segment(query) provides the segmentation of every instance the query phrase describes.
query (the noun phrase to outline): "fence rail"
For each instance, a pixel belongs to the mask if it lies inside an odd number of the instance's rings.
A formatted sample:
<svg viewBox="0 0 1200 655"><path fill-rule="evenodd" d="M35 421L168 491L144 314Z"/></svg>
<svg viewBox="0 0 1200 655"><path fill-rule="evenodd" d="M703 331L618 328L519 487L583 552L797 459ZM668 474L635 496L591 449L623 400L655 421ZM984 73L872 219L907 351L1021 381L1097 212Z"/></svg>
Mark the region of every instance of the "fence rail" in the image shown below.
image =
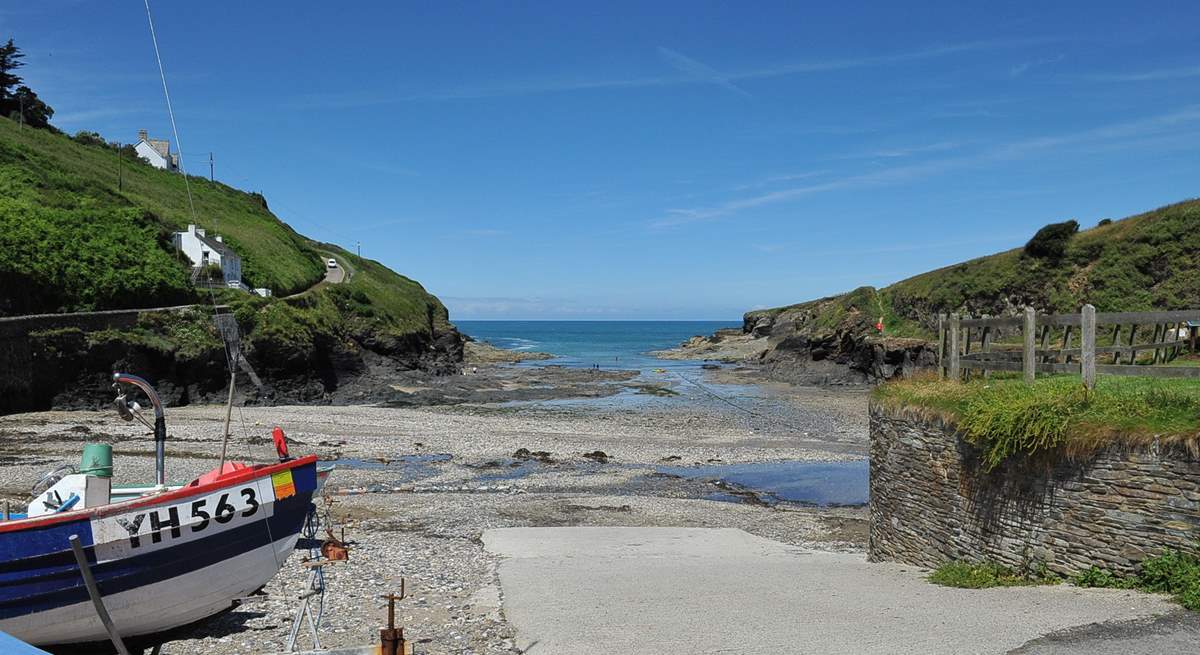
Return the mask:
<svg viewBox="0 0 1200 655"><path fill-rule="evenodd" d="M1027 307L1023 315L998 317L961 317L957 314L938 315L939 345L939 375L959 380L974 369L986 378L991 371L1021 371L1026 382L1033 382L1038 373L1081 373L1087 388L1094 388L1096 375L1107 375L1200 378L1200 366L1155 366L1173 361L1184 351L1197 353L1197 333L1200 326L1200 310L1153 312L1097 312L1092 305L1085 305L1078 314L1040 314ZM997 338L1005 336L1005 331L1021 332L1021 343L996 343ZM1111 334L1105 334L1108 345L1097 346L1098 326L1112 326ZM1153 352L1147 364L1137 364L1139 353ZM1141 328L1151 329L1143 334L1143 343L1136 342ZM1099 361L1100 355L1112 358L1106 364ZM1052 347L1051 338L1058 340L1058 347Z"/></svg>

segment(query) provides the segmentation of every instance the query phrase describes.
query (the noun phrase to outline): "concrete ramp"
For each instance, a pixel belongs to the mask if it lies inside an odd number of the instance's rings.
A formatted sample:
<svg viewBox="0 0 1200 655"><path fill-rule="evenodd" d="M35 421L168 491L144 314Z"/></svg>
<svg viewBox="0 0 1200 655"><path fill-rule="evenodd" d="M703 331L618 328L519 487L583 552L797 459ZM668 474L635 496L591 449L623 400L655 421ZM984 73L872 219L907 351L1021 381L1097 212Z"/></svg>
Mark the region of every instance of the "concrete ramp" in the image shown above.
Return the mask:
<svg viewBox="0 0 1200 655"><path fill-rule="evenodd" d="M1051 632L1099 622L1132 620L1177 609L1160 597L1120 590L1083 590L1068 585L984 590L947 589L927 583L921 570L890 564L868 564L862 555L804 550L731 529L570 527L495 529L482 536L487 549L503 558L499 569L505 616L518 632L518 645L532 655L573 655L590 652L686 655L702 654L865 653L1003 653Z"/></svg>

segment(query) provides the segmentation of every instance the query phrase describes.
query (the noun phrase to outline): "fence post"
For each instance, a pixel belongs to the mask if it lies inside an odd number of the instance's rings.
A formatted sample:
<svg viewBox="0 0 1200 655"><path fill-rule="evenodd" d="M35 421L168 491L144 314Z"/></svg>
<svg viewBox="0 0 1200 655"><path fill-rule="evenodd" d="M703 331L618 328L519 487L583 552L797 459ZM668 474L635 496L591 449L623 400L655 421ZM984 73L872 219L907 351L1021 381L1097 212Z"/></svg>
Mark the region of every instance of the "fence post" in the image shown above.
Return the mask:
<svg viewBox="0 0 1200 655"><path fill-rule="evenodd" d="M946 375L945 366L945 356L946 346L945 342L946 332L946 315L943 313L938 315L938 354L937 363L939 379L945 379Z"/></svg>
<svg viewBox="0 0 1200 655"><path fill-rule="evenodd" d="M985 361L989 358L986 356L990 353L991 347L991 339L992 327L988 326L981 327L981 352ZM986 368L986 362L981 374L985 380L990 378L990 369ZM980 318L987 319L991 316L987 314L983 314Z"/></svg>
<svg viewBox="0 0 1200 655"><path fill-rule="evenodd" d="M959 343L961 327L958 313L951 313L950 318L950 361L948 375L950 379L957 381L961 379L960 372L960 352Z"/></svg>
<svg viewBox="0 0 1200 655"><path fill-rule="evenodd" d="M1090 391L1095 388L1096 368L1096 355L1095 351L1096 335L1096 311L1094 306L1086 303L1081 310L1081 372L1085 387Z"/></svg>
<svg viewBox="0 0 1200 655"><path fill-rule="evenodd" d="M1024 381L1028 384L1034 383L1036 367L1035 359L1036 337L1036 311L1031 307L1025 307L1024 328L1023 334L1024 338L1023 367Z"/></svg>

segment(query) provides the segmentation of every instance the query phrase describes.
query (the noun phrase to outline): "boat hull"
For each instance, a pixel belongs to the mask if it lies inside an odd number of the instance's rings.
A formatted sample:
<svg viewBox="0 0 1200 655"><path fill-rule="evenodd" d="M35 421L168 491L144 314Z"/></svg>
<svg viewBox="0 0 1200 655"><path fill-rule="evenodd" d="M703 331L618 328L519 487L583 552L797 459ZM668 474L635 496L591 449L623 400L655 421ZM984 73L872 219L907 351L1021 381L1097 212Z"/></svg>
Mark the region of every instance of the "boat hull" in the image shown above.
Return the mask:
<svg viewBox="0 0 1200 655"><path fill-rule="evenodd" d="M88 596L70 547L69 535L79 536L107 609L121 635L131 637L166 631L228 610L234 600L247 595L272 580L293 549L317 488L315 460L309 458L230 476L203 486L181 488L161 495L53 517L0 524L0 629L22 640L39 645L97 641L107 637Z"/></svg>

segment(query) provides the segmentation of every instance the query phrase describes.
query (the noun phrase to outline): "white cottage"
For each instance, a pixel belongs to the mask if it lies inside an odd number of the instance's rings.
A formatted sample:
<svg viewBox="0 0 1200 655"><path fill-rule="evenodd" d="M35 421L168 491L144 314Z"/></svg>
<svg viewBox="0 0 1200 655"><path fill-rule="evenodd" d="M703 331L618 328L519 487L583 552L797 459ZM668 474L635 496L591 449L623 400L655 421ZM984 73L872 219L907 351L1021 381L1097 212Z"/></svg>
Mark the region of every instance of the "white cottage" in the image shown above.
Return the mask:
<svg viewBox="0 0 1200 655"><path fill-rule="evenodd" d="M174 233L174 246L187 256L196 269L214 265L221 268L223 278L227 286L241 288L241 259L223 240L221 236L207 237L205 229L189 224L186 231Z"/></svg>
<svg viewBox="0 0 1200 655"><path fill-rule="evenodd" d="M178 170L178 155L170 152L170 144L168 140L162 139L150 139L146 130L139 130L138 136L139 140L134 147L138 155L157 168L168 170Z"/></svg>

